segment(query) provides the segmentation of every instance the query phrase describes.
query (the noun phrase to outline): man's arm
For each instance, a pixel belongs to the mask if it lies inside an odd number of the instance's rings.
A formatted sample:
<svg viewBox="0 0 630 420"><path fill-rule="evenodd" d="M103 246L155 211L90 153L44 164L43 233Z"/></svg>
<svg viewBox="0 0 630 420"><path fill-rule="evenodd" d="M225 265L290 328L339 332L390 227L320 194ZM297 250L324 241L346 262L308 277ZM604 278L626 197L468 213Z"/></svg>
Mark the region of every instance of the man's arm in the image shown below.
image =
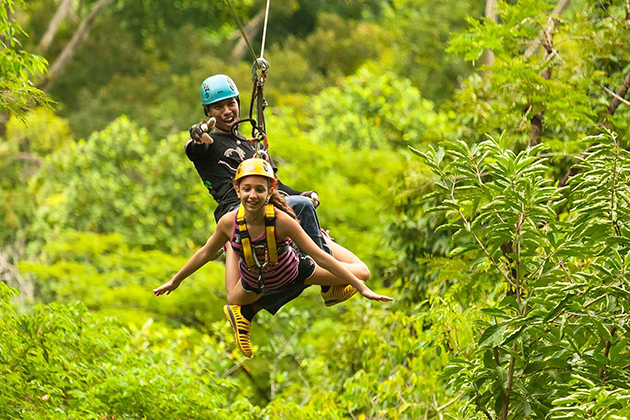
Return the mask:
<svg viewBox="0 0 630 420"><path fill-rule="evenodd" d="M188 158L192 161L194 161L206 155L210 147L210 144L204 143L196 143L191 137L186 144L185 148L185 152Z"/></svg>
<svg viewBox="0 0 630 420"><path fill-rule="evenodd" d="M284 192L288 195L300 195L303 193L296 190L295 190L288 186L284 184L278 179L277 182L277 186L278 190Z"/></svg>

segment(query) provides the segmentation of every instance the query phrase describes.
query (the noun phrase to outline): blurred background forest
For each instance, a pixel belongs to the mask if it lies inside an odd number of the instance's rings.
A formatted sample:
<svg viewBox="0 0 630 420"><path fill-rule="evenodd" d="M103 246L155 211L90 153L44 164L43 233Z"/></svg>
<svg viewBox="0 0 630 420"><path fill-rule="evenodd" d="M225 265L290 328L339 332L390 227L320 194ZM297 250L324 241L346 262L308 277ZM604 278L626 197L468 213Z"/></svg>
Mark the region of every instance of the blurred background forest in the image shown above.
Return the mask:
<svg viewBox="0 0 630 420"><path fill-rule="evenodd" d="M150 291L170 278L214 230L213 202L184 153L189 126L203 118L198 86L209 74L229 74L241 89L242 115L248 113L251 59L227 2L190 0L171 2L116 0L2 0L0 31L0 287L0 418L122 418L415 419L630 418L630 248L630 160L628 153L630 110L630 3L625 0L342 0L272 0L265 55L271 66L266 86L268 137L283 182L299 190L316 190L321 197L320 220L333 238L363 259L372 270L371 286L396 298L392 304L376 304L359 297L327 309L313 287L275 316L258 315L252 328L253 360L241 357L221 309L225 301L222 261L209 263L167 298L156 299ZM260 48L264 8L263 0L232 2L256 51Z"/></svg>

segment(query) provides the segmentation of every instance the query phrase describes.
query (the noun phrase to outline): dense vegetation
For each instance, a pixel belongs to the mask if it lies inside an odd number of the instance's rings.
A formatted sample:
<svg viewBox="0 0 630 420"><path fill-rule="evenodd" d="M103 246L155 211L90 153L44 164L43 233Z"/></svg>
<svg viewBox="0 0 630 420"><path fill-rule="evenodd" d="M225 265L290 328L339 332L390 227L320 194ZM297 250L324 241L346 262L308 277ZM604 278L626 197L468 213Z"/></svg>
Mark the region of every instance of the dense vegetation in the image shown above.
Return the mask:
<svg viewBox="0 0 630 420"><path fill-rule="evenodd" d="M202 118L197 86L208 74L231 74L241 89L244 114L248 111L251 61L227 2L139 2L120 0L4 0L0 13L0 72L0 418L305 418L618 419L630 417L630 247L630 102L630 7L626 0L523 0L506 2L457 0L273 1L265 56L272 65L266 87L268 136L283 182L297 189L319 191L321 225L371 266L373 287L397 298L392 304L376 304L360 298L326 309L317 290L309 290L274 316L258 315L251 333L256 357L248 361L239 354L221 308L225 300L222 261L210 263L167 298L155 299L150 290L168 279L205 240L214 227L214 204L183 152L188 126ZM234 4L256 49L260 44L262 0Z"/></svg>

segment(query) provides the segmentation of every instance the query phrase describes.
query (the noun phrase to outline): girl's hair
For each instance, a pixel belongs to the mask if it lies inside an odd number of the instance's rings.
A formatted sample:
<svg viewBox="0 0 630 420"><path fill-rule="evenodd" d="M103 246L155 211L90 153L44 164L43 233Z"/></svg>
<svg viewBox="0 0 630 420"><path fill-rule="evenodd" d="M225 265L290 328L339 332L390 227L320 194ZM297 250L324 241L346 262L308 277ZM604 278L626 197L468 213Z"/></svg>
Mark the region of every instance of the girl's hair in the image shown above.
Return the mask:
<svg viewBox="0 0 630 420"><path fill-rule="evenodd" d="M269 202L277 208L285 212L291 217L297 221L297 216L281 194L276 190L271 194Z"/></svg>

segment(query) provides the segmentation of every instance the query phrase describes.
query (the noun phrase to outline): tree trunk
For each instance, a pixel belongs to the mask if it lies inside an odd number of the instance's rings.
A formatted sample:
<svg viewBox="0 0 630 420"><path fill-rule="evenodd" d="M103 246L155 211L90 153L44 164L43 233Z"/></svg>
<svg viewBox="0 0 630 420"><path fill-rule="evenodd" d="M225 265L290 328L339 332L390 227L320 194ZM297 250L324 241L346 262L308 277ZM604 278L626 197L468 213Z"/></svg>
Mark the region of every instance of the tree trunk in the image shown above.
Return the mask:
<svg viewBox="0 0 630 420"><path fill-rule="evenodd" d="M533 116L530 123L529 146L533 147L541 142L543 127L543 121L544 111L541 111ZM545 62L548 61L553 53L553 33L551 32L546 33L543 41L542 42L545 49ZM547 66L541 73L542 77L546 80L550 80L551 76L551 67Z"/></svg>
<svg viewBox="0 0 630 420"><path fill-rule="evenodd" d="M65 68L76 52L79 45L87 36L95 19L101 12L104 8L112 2L112 0L100 0L92 9L87 17L83 20L70 41L64 48L59 56L50 67L47 77L44 81L41 89L45 91L49 90L58 76L65 70Z"/></svg>
<svg viewBox="0 0 630 420"><path fill-rule="evenodd" d="M630 71L624 79L620 88L615 92L616 96L614 96L607 110L608 114L613 115L618 107L622 103L622 99L624 99L630 86Z"/></svg>
<svg viewBox="0 0 630 420"><path fill-rule="evenodd" d="M61 23L64 19L69 13L71 9L71 4L72 0L62 0L58 7L50 23L46 32L42 38L37 48L37 54L42 55L46 53L52 42L57 33Z"/></svg>
<svg viewBox="0 0 630 420"><path fill-rule="evenodd" d="M485 13L485 17L489 20L493 21L494 23L498 23L498 17L496 7L497 9L497 0L486 0ZM483 65L487 66L491 65L494 61L495 56L492 50L486 49L483 56L482 61Z"/></svg>
<svg viewBox="0 0 630 420"><path fill-rule="evenodd" d="M259 30L263 23L264 17L264 9L257 14L243 27L243 31L248 39L251 41ZM240 36L240 38L233 50L231 56L234 60L238 60L242 59L247 52L247 43L245 39L239 31L238 31L233 35L232 39L235 39Z"/></svg>

